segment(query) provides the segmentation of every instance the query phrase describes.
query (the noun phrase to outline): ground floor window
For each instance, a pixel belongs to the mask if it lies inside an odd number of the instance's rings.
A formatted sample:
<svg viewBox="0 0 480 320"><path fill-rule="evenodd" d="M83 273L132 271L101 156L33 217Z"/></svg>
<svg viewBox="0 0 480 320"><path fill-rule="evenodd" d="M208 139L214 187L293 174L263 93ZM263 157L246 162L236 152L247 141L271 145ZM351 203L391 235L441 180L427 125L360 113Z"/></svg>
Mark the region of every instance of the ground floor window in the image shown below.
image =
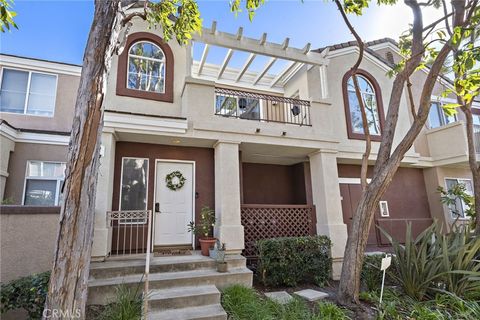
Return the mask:
<svg viewBox="0 0 480 320"><path fill-rule="evenodd" d="M460 218L466 218L466 213L469 207L466 203L459 198L455 198L455 205L448 206L453 219ZM473 189L472 180L468 179L448 178L444 180L446 181L446 187L448 191L457 185L460 184L464 185L466 194L473 195Z"/></svg>
<svg viewBox="0 0 480 320"><path fill-rule="evenodd" d="M130 158L126 157L122 159L121 178L120 201L119 207L121 211L147 210L148 169L148 159L140 158ZM128 221L128 223L145 223L144 219L140 220Z"/></svg>
<svg viewBox="0 0 480 320"><path fill-rule="evenodd" d="M65 172L66 164L62 162L38 161L28 161L27 164L24 193L24 198L23 205L29 205L52 206L58 205L61 201L61 187L65 178Z"/></svg>

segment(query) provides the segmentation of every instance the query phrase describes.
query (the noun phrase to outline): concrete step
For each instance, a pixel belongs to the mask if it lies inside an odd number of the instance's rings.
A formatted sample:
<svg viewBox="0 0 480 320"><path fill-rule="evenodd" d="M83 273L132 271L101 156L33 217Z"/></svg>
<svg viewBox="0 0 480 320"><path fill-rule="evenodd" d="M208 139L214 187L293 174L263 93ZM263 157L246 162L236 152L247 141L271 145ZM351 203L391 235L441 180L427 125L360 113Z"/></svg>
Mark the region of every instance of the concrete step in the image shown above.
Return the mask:
<svg viewBox="0 0 480 320"><path fill-rule="evenodd" d="M204 286L174 287L175 288L161 289L156 289L151 291L148 296L149 304L149 310L154 311L161 311L169 309L177 309L189 307L193 307L216 304L220 303L220 291L213 285L206 285Z"/></svg>
<svg viewBox="0 0 480 320"><path fill-rule="evenodd" d="M147 319L151 320L227 320L227 315L226 313L220 304L212 304L203 306L191 307L179 309L173 309L164 311L150 312L149 311Z"/></svg>
<svg viewBox="0 0 480 320"><path fill-rule="evenodd" d="M227 273L220 273L213 269L202 269L185 271L157 273L149 275L149 290L187 286L214 285L220 289L233 284L240 284L251 287L253 278L253 272L245 267L229 269ZM115 292L115 285L125 284L135 290L139 286L143 289L143 284L138 284L144 281L142 275L127 275L129 276L100 279L89 279L88 304L106 304L113 300Z"/></svg>
<svg viewBox="0 0 480 320"><path fill-rule="evenodd" d="M150 263L150 273L170 272L179 271L184 271L209 268L216 268L216 261L212 258L203 256L199 254L192 254L194 255L182 256L158 257L152 257ZM129 260L110 260L103 262L92 262L90 268L90 279L104 279L118 277L123 277L128 275L143 274L145 270L145 258L141 259ZM232 255L225 258L230 269L237 268L246 267L246 259L240 255Z"/></svg>

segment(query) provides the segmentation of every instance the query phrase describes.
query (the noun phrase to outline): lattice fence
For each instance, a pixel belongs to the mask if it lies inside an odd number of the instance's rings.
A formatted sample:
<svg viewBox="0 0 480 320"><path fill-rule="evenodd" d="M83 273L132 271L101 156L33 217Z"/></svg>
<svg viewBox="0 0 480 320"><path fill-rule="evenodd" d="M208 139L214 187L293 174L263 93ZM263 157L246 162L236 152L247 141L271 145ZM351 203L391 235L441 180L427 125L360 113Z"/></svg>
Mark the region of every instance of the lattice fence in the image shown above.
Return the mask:
<svg viewBox="0 0 480 320"><path fill-rule="evenodd" d="M256 241L262 239L280 237L291 237L311 235L315 234L315 227L316 223L315 212L315 207L307 205L252 205L248 204L241 207L241 222L244 227L245 245L245 249L243 253L247 258L253 258L257 257L257 250L255 245Z"/></svg>

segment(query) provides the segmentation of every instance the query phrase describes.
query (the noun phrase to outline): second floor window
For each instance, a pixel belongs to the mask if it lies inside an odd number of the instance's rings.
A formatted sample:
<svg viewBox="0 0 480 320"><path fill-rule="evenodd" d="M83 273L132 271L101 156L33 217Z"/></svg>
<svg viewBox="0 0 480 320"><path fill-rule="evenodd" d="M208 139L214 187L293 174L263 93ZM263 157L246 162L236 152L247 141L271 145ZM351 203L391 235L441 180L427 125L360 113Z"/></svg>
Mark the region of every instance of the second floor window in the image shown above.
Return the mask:
<svg viewBox="0 0 480 320"><path fill-rule="evenodd" d="M456 119L455 115L451 116L446 115L442 107L442 103L440 102L433 102L432 101L431 106L429 113L429 127L432 128L436 128L456 121Z"/></svg>
<svg viewBox="0 0 480 320"><path fill-rule="evenodd" d="M132 89L160 93L165 93L165 57L163 52L160 47L150 42L144 41L140 41L131 46L128 57L128 67L127 88Z"/></svg>
<svg viewBox="0 0 480 320"><path fill-rule="evenodd" d="M0 91L0 112L6 112L33 115L44 116L53 116L55 107L56 88L57 82L57 76L55 75L13 69L3 68L2 73Z"/></svg>
<svg viewBox="0 0 480 320"><path fill-rule="evenodd" d="M373 141L380 141L382 132L383 120L383 110L381 97L378 85L370 74L363 70L358 70L357 76L361 99L365 108L367 123L370 135ZM345 108L348 136L351 139L365 139L365 134L360 103L356 93L353 77L349 71L344 77L343 83Z"/></svg>

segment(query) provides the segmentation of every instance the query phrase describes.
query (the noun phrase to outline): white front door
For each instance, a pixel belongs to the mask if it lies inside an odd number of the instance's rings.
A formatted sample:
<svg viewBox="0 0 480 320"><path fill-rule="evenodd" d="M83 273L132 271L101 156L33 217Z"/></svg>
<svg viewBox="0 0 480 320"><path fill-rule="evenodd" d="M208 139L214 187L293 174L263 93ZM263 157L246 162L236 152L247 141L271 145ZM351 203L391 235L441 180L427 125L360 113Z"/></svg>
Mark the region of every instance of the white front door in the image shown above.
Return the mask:
<svg viewBox="0 0 480 320"><path fill-rule="evenodd" d="M159 246L186 245L192 245L193 236L188 230L187 224L194 219L194 207L193 203L194 191L194 163L190 162L160 161L157 162L156 174L155 209L159 208L159 212L154 209L154 245ZM167 187L166 176L175 171L179 171L186 180L182 187L174 191ZM179 182L174 179L173 183Z"/></svg>

